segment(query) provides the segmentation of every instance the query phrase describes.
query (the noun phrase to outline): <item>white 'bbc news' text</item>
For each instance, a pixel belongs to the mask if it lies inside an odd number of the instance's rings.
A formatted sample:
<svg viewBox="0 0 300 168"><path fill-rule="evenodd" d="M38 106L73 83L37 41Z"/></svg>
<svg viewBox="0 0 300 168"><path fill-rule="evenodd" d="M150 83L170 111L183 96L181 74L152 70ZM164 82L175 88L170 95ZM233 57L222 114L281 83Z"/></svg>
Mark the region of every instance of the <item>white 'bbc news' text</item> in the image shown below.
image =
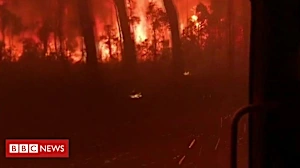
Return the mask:
<svg viewBox="0 0 300 168"><path fill-rule="evenodd" d="M52 153L56 152L63 153L65 150L65 146L63 145L48 145L30 144L9 144L9 153Z"/></svg>

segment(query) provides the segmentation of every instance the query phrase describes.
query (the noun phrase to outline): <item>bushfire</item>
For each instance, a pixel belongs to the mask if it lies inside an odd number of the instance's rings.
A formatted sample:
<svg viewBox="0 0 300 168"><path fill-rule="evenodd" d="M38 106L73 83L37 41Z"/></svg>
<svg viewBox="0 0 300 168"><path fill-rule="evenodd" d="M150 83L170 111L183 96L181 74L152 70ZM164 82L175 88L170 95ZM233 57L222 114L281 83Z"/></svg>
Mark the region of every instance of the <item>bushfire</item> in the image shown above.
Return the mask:
<svg viewBox="0 0 300 168"><path fill-rule="evenodd" d="M73 62L85 61L85 46L80 29L80 22L78 18L79 9L76 6L75 1L67 0L63 1L57 0L46 1L28 0L0 0L0 44L1 60L17 61L26 56L31 55L52 59L63 57ZM171 49L169 23L162 0L127 0L127 10L132 36L135 41L139 61L150 60L156 60L168 57ZM226 31L220 31L226 17L224 12L216 12L211 3L206 0L201 1L195 0L176 0L175 3L178 9L181 35L184 49L189 48L194 45L198 46L199 50L203 50L207 46L211 45L211 41L221 40L226 41ZM91 0L91 10L93 15L95 35L95 43L99 60L101 62L120 61L122 53L122 35L120 29L120 25L117 11L112 0ZM240 32L237 37L244 36ZM241 25L238 30L243 29Z"/></svg>

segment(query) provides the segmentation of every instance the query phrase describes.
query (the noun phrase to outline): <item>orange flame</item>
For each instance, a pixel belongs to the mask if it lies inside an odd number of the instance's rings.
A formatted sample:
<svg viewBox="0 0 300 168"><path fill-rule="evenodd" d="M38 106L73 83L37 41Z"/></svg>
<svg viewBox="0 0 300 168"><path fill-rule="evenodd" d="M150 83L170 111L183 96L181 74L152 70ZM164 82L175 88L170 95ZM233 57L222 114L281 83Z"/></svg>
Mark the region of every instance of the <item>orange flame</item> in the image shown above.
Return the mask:
<svg viewBox="0 0 300 168"><path fill-rule="evenodd" d="M99 40L98 37L105 34L104 26L108 24L112 25L112 28L116 30L115 33L116 38L120 41L119 29L116 16L116 12L112 3L107 1L105 8L111 8L112 17L108 19L110 21L105 21L102 16L95 15L95 22L96 46L98 53L99 59L103 62L107 62L111 60L111 54L115 56L117 60L120 60L120 46L115 43L111 43L111 47L108 46L107 41L103 40ZM149 2L155 2L158 6L160 8L164 9L162 0L136 0L136 7L134 10L135 15L139 17L140 21L133 27L135 42L139 45L147 39L151 39L153 37L149 31L149 22L148 24L146 13ZM31 29L27 29L18 36L13 36L11 32L5 31L5 43L6 49L10 48L13 49L11 55L17 59L21 56L23 51L23 47L22 40L29 38L34 40L35 42L39 43L41 42L38 36L37 28L33 28ZM74 62L84 60L84 45L81 37L78 34L78 37L74 38L78 45L71 50L66 47L66 44L59 44L59 41L54 33L52 32L49 37L47 49L47 55L49 56L51 52L56 52L56 49L61 45L63 46L65 54ZM185 21L183 22L186 11L178 8L179 12L180 24L180 29L183 30L186 25ZM197 22L198 17L195 15L191 15L190 20L195 23L196 26L201 26L202 24ZM71 12L69 9L65 9L65 14L67 18ZM163 32L167 39L170 38L168 32ZM28 22L28 16L26 21L32 26L33 22ZM68 32L70 28L68 26L65 31ZM190 4L191 5L195 5L198 1ZM36 20L42 20L38 16ZM13 9L19 14L15 7ZM21 21L25 24L25 19ZM0 5L2 1L4 1L0 0ZM191 8L189 5L187 8ZM178 7L179 0L177 4ZM111 50L109 52L109 47Z"/></svg>

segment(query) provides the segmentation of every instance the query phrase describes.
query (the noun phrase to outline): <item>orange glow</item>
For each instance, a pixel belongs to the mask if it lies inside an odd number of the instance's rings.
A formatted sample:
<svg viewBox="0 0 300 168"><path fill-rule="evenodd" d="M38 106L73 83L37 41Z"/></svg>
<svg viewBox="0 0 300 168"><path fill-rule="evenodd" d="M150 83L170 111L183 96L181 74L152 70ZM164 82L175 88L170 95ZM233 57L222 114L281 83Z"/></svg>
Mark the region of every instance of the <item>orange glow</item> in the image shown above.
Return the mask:
<svg viewBox="0 0 300 168"><path fill-rule="evenodd" d="M147 34L147 24L148 24L146 19L146 15L145 13L147 5L147 2L142 0L143 1L136 1L136 10L135 8L134 13L140 18L140 22L136 25L134 31L135 37L135 41L138 43L142 42L147 39L148 35Z"/></svg>
<svg viewBox="0 0 300 168"><path fill-rule="evenodd" d="M194 22L196 22L198 20L198 16L194 15L191 16L191 21Z"/></svg>
<svg viewBox="0 0 300 168"><path fill-rule="evenodd" d="M10 31L10 27L5 32L5 48L12 50L10 54L15 60L19 59L23 52L23 41L26 39L30 39L40 44L41 50L43 50L43 47L47 47L46 51L46 56L51 56L51 53L59 52L61 45L63 49L63 53L67 56L74 62L85 60L85 54L84 49L85 49L82 38L80 35L79 25L72 25L68 23L76 22L77 17L76 10L74 10L74 6L66 6L64 12L63 23L66 23L62 26L63 32L63 39L62 44L60 44L57 33L52 30L49 35L47 46L43 46L39 35L39 31L42 25L43 12L47 17L50 13L54 13L52 10L57 8L55 4L47 5L47 3L42 3L49 7L49 11L45 7L45 12L39 8L34 8L32 4L25 3L22 3L23 9L16 8L8 3L8 9L18 16L22 16L22 24L30 28L22 30L21 34L15 35ZM113 56L115 60L121 60L120 34L117 19L115 8L111 0L104 1L96 0L92 0L92 3L99 4L104 8L103 11L99 10L99 5L93 5L94 9L95 26L96 44L99 60L103 62L109 62ZM153 32L146 13L149 2L155 2L158 8L164 9L162 0L135 0L136 4L133 13L139 18L139 22L135 23L132 27L135 42L139 45L146 41L151 44L153 39ZM183 8L178 7L180 23L180 30L183 31L187 24L183 16L199 2L191 0L191 3ZM156 35L165 40L170 40L170 35L169 30L165 28L165 30L159 30ZM108 36L105 27L106 25L110 25L113 32L111 42L109 43L107 38L103 39L99 37ZM204 23L197 22L198 18L197 15L190 14L190 21L195 22L196 27L202 27ZM183 6L184 2L174 1L177 6ZM67 43L68 39L73 42L71 49ZM162 49L161 43L156 46L157 50ZM142 60L147 60L147 56L139 59ZM4 1L0 0L0 5ZM29 11L24 9L33 9ZM0 32L0 38L2 35Z"/></svg>

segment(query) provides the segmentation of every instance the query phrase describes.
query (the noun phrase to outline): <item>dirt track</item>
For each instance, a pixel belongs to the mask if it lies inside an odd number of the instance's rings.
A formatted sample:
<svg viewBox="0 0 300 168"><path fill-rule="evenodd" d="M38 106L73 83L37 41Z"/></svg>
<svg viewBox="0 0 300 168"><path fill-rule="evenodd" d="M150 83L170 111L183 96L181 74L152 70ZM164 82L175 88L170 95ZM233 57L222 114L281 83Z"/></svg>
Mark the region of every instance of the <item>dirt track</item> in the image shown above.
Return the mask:
<svg viewBox="0 0 300 168"><path fill-rule="evenodd" d="M89 84L85 79L71 77L67 80L63 78L53 78L29 77L25 75L6 76L2 76L1 89L1 109L0 118L1 139L10 138L66 138L70 139L71 148L70 159L5 159L1 157L0 168L51 168L84 167L133 168L148 167L153 168L194 167L227 168L229 164L229 151L228 147L230 115L237 108L246 103L246 84L237 80L231 89L224 84L219 84L222 80L194 77L189 77L179 82L164 80L158 80L146 79L140 82L140 90L144 96L140 99L132 101L129 97L131 86L114 82L106 83L100 80L95 80ZM193 139L197 140L191 149L187 148ZM185 154L186 156L180 167L178 162ZM220 125L220 117L223 117L223 129ZM245 149L240 157L244 157ZM5 153L2 147L0 152ZM242 158L241 162L246 163ZM220 137L220 142L216 145Z"/></svg>

